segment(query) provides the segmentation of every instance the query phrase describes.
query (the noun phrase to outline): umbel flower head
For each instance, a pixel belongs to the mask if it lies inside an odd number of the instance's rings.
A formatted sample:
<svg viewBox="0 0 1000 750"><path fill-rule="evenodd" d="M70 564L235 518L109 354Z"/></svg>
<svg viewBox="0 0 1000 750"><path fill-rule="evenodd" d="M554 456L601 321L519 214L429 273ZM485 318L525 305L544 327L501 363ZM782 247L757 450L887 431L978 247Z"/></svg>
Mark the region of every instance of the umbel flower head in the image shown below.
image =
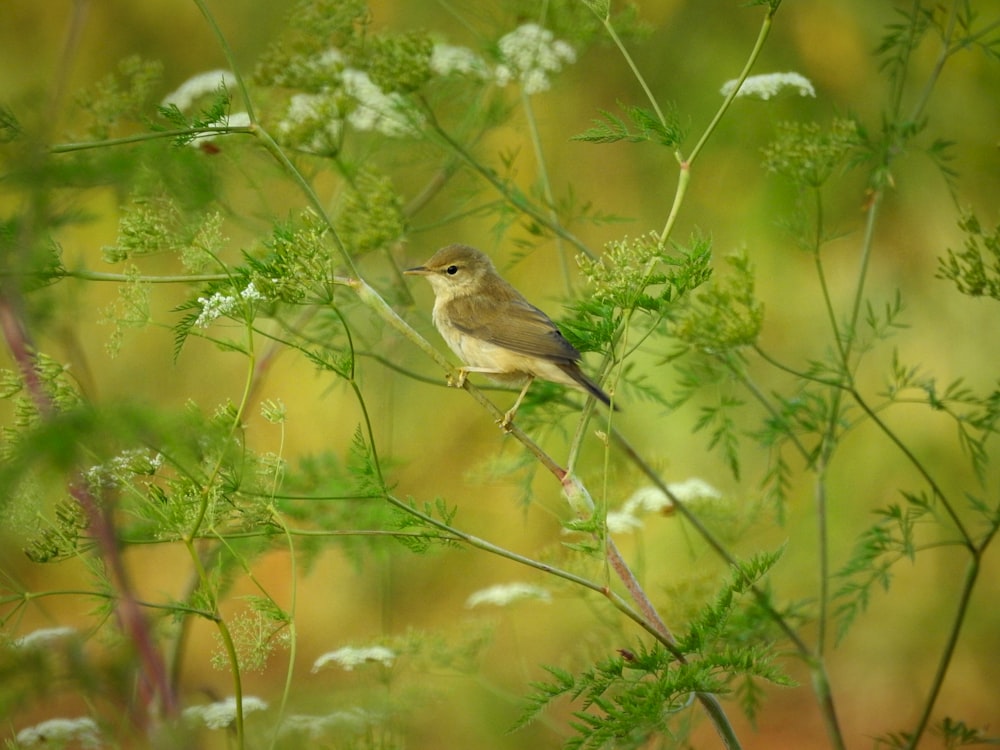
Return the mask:
<svg viewBox="0 0 1000 750"><path fill-rule="evenodd" d="M774 73L751 76L745 79L736 96L746 98L754 97L767 100L777 95L786 89L790 89L802 96L816 97L815 90L811 82L800 74L793 72ZM724 96L731 95L736 86L738 81L734 79L726 82L722 87L720 93Z"/></svg>
<svg viewBox="0 0 1000 750"><path fill-rule="evenodd" d="M235 721L237 712L237 702L235 697L230 696L222 700L207 704L188 707L183 712L184 719L193 724L202 723L209 729L223 729L229 726ZM268 707L267 702L258 697L250 695L244 695L241 701L242 708L244 715L256 711L265 711Z"/></svg>
<svg viewBox="0 0 1000 750"><path fill-rule="evenodd" d="M520 600L531 599L547 603L551 601L551 596L547 590L539 586L521 582L512 582L505 584L498 584L476 591L468 597L465 604L466 608L473 608L483 604L491 604L497 606L505 606Z"/></svg>
<svg viewBox="0 0 1000 750"><path fill-rule="evenodd" d="M560 71L565 65L574 63L576 59L576 52L567 42L555 39L552 32L533 23L529 23L521 26L501 38L498 43L498 48L502 62L496 69L496 82L502 86L512 80L519 80L525 93L530 95L550 89L550 75Z"/></svg>
<svg viewBox="0 0 1000 750"><path fill-rule="evenodd" d="M222 69L217 69L199 73L184 81L181 85L162 100L162 105L166 107L172 105L183 112L190 111L196 101L203 97L212 95L219 90L220 86L225 87L228 91L236 88L236 79L232 72Z"/></svg>
<svg viewBox="0 0 1000 750"><path fill-rule="evenodd" d="M315 660L311 671L315 673L332 664L339 666L346 671L352 671L355 667L371 663L378 663L387 668L392 666L397 656L396 652L389 648L382 646L370 646L366 647L344 647L331 652L324 653Z"/></svg>

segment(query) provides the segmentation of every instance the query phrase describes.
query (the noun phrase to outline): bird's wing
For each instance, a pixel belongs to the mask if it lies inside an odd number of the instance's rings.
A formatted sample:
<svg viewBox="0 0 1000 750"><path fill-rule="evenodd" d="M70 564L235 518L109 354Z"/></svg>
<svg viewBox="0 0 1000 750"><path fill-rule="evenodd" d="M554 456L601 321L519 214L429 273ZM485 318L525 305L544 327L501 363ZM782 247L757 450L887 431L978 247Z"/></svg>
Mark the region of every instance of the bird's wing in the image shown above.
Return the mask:
<svg viewBox="0 0 1000 750"><path fill-rule="evenodd" d="M498 303L487 302L480 297L463 297L451 301L451 318L454 326L465 333L519 353L543 358L556 362L577 362L581 357L580 353L567 341L557 327L545 313L518 296ZM475 325L468 325L467 321L476 321Z"/></svg>

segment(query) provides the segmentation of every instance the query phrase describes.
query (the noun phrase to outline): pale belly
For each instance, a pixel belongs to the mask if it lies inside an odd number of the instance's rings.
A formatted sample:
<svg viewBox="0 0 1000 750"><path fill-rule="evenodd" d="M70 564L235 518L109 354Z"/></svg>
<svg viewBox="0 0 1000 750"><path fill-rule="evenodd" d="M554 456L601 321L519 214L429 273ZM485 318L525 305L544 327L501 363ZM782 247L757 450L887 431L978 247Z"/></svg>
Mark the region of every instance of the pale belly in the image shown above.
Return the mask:
<svg viewBox="0 0 1000 750"><path fill-rule="evenodd" d="M528 376L576 387L580 387L558 364L553 361L516 352L461 332L452 326L445 324L435 314L434 321L445 342L467 367L475 368L494 381L507 384L522 384Z"/></svg>

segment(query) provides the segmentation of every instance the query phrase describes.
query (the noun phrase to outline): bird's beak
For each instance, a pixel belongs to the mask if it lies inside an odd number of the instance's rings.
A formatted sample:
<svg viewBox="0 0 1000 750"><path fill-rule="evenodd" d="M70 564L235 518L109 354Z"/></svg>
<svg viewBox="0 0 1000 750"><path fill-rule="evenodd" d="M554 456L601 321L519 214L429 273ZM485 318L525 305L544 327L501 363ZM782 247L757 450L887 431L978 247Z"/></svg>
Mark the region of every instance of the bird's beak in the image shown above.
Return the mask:
<svg viewBox="0 0 1000 750"><path fill-rule="evenodd" d="M410 268L403 271L404 274L409 275L427 275L431 271L424 266L418 266L416 267Z"/></svg>

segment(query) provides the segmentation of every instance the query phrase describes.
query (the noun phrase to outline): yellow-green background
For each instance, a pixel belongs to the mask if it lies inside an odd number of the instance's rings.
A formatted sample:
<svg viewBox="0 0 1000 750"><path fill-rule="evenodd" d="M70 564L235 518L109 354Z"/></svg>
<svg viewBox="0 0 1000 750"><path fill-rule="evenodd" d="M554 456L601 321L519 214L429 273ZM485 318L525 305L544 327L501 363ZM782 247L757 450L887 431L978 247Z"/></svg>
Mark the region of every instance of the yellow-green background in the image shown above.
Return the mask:
<svg viewBox="0 0 1000 750"><path fill-rule="evenodd" d="M559 592L553 604L527 603L504 611L467 611L462 603L476 588L513 579L546 583L532 572L468 549L415 558L402 550L351 564L332 540L314 572L298 582L299 667L292 697L322 712L372 681L364 672L307 674L318 653L415 628L443 631L448 639L488 621L496 628L476 675L429 674L403 684L427 689L426 701L411 708L408 747L556 747L565 731L565 710L521 733L506 735L529 681L543 678L541 663L571 668L629 643L608 642L604 622L615 617L602 600ZM710 236L718 256L744 247L758 269L758 291L766 310L762 342L791 361L822 357L830 343L811 258L795 249L778 224L789 208L790 193L760 168L760 152L780 119L820 120L851 112L877 128L887 86L872 53L893 13L889 2L786 1L755 72L797 70L815 83L817 97L738 102L697 163L675 238L699 231ZM954 141L958 181L954 197L931 161L916 154L900 160L876 238L867 289L878 306L901 288L909 326L860 373L869 394L880 387L893 345L906 362L921 363L944 382L960 376L983 391L996 383L998 365L997 303L961 297L934 276L938 256L963 242L956 228L957 206L970 206L990 226L997 220L1000 67L971 52L953 59L933 95L930 132ZM360 378L397 493L425 500L440 494L459 507L461 527L529 556L558 550L565 511L557 483L539 472L532 505L523 508L519 482L505 479L503 465L521 452L464 393L412 382L367 362ZM136 53L165 63L164 93L199 71L226 66L215 39L191 2L86 2L7 0L0 9L0 93L10 101L49 100L63 64L70 70L55 134L76 129L66 119L72 93L111 72L120 58ZM951 615L964 558L944 550L898 565L891 593L876 596L847 639L829 657L834 696L850 747L868 746L870 736L910 725L923 702ZM567 139L587 127L598 110L645 101L619 54L605 44L592 49L533 101L554 189L571 185L580 198L633 221L576 230L590 246L663 226L678 169L672 154L649 145L596 146ZM68 362L94 401L143 400L169 408L193 399L206 409L241 392L244 360L193 340L175 363L168 328L130 335L119 358L108 358L98 310L115 297L112 286L64 282L65 309L43 337L45 350ZM676 104L690 132L698 136L720 103L720 84L736 76L756 36L761 14L731 1L642 2L651 34L631 50L657 98ZM831 467L830 522L834 566L847 559L856 533L873 521L870 512L921 486L900 455L868 425L851 434ZM747 481L736 484L692 428L694 408L667 415L656 407L626 401L616 424L672 481L698 475L721 489L733 504L752 503L764 452L747 441ZM302 454L345 450L360 415L348 391L288 354L277 361L259 396L280 399L289 407L283 453L293 463ZM998 725L999 567L992 549L936 713ZM671 585L713 586L721 570L676 518L653 518L639 540L620 540L668 621L675 612ZM466 241L492 253L509 278L554 316L565 294L554 249L547 244L515 265L512 245L493 241L487 222L413 231L399 261L419 263L445 242ZM815 522L811 482L796 483L785 527L751 527L740 552L787 543L787 553L774 574L783 598L811 597L815 589ZM748 748L821 747L823 731L805 671L792 661L790 668L803 687L773 690L756 732L741 731ZM888 421L951 489L974 486L948 420L915 406L890 411ZM866 197L857 175L828 196L840 238L827 246L830 280L843 315L856 279ZM239 60L248 70L284 19L281 3L215 2L212 7ZM103 270L99 248L115 240L120 196L94 189L84 202L96 221L60 235L67 265ZM441 3L372 2L374 24L381 29L425 28L458 45L476 43ZM151 600L179 593L183 550L156 549L128 554L141 594ZM87 584L80 565L33 566L20 557L18 539L8 539L0 552L1 564L38 589ZM229 693L228 676L207 666L211 629L200 624L190 645L185 700ZM518 177L526 187L537 174L522 120L491 134L481 153L518 150ZM17 625L21 633L42 625L89 622L86 598L49 601ZM262 560L255 573L280 600L292 577L287 556L274 552ZM274 701L281 690L285 656L279 652L268 671L247 677L246 691ZM425 374L439 374L411 345L386 335L381 353ZM70 694L30 715L3 718L6 729L86 709ZM416 308L400 311L439 346L429 323L430 290L415 281ZM253 414L248 422L250 442L260 449L277 450L279 431ZM160 322L169 325L182 292L157 288L153 306ZM61 57L72 13L84 13L78 51L69 61ZM275 216L304 203L286 184L274 184ZM638 480L612 476L610 503L620 502ZM929 44L917 54L913 77L921 81L933 61ZM697 746L716 746L710 729L701 727ZM549 433L546 444L561 461L562 440ZM600 445L592 439L585 455L599 463ZM997 492L997 467L991 466L989 487ZM672 371L663 366L650 374L668 380ZM4 211L16 208L6 193Z"/></svg>

